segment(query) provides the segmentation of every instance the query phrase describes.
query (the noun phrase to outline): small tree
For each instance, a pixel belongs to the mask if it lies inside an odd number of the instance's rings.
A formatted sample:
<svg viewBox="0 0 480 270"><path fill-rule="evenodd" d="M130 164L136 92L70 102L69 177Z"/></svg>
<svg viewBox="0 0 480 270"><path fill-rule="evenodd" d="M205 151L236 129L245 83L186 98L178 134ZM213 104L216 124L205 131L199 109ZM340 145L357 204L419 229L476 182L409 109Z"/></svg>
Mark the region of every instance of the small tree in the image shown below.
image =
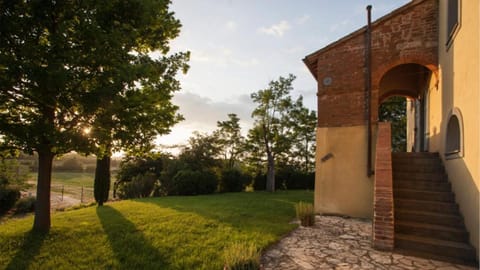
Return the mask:
<svg viewBox="0 0 480 270"><path fill-rule="evenodd" d="M252 140L251 144L258 144L261 140L267 159L267 177L266 190L272 192L275 190L275 161L276 157L289 150L291 145L291 141L289 137L292 128L284 125L283 124L289 116L289 112L292 107L292 102L290 97L290 93L292 89L292 83L295 78L291 73L287 78L281 77L278 80L270 82L268 88L260 90L251 94L251 98L258 105L252 113L252 117L256 120L253 129L254 131L249 134Z"/></svg>
<svg viewBox="0 0 480 270"><path fill-rule="evenodd" d="M230 169L234 167L235 163L243 151L244 138L241 134L241 128L239 122L240 120L237 115L232 113L233 114L228 114L229 119L226 121L217 121L217 125L218 129L214 132L213 136L216 136L218 139L218 143L221 149L222 155L226 168Z"/></svg>

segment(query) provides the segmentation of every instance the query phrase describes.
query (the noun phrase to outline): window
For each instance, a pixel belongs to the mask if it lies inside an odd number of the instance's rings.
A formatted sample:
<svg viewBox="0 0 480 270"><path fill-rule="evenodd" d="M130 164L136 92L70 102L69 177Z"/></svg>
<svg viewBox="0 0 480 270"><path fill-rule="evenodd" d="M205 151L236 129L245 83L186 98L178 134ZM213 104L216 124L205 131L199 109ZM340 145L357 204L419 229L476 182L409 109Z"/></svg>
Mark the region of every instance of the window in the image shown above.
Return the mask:
<svg viewBox="0 0 480 270"><path fill-rule="evenodd" d="M447 159L459 158L463 156L463 127L462 122L461 115L458 110L459 109L454 109L450 117L447 125L446 136L446 140L445 155Z"/></svg>
<svg viewBox="0 0 480 270"><path fill-rule="evenodd" d="M454 35L459 25L459 1L461 0L448 0L447 13L447 46L450 45L453 40Z"/></svg>

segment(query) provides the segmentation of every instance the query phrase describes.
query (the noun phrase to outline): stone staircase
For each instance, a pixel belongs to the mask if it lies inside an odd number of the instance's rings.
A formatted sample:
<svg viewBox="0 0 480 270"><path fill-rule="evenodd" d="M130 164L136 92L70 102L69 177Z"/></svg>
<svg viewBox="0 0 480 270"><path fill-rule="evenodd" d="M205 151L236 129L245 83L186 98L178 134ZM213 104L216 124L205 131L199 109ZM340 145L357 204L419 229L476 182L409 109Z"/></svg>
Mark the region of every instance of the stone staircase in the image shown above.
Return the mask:
<svg viewBox="0 0 480 270"><path fill-rule="evenodd" d="M449 182L438 153L392 153L392 164L395 218L395 248L400 251L417 256L431 258L472 265L479 265L476 261L476 251L469 243L469 237Z"/></svg>

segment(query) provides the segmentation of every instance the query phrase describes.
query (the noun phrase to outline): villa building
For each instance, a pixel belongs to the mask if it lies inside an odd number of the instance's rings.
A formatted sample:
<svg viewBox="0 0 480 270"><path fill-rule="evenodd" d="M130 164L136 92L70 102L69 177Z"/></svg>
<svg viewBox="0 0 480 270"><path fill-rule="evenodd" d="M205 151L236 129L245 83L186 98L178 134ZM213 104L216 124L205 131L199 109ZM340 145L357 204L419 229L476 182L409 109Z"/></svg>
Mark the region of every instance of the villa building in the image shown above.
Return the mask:
<svg viewBox="0 0 480 270"><path fill-rule="evenodd" d="M480 50L479 46L480 26L480 0L414 0L362 28L305 57L304 62L318 83L318 116L315 195L315 209L317 213L346 215L373 219L372 244L379 249L401 249L423 255L469 262L478 261L479 254L480 124ZM407 97L407 153L391 153L390 124L378 122L378 107L391 96Z"/></svg>

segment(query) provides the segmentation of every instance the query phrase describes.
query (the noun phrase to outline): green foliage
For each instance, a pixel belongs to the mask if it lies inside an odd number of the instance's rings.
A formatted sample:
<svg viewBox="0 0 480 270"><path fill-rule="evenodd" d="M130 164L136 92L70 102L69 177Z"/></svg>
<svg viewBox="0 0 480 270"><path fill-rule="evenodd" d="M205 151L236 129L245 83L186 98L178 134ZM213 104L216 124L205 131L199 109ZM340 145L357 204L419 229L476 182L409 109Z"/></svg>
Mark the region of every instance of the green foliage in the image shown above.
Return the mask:
<svg viewBox="0 0 480 270"><path fill-rule="evenodd" d="M392 152L405 152L406 150L406 98L398 96L395 96L388 99L381 104L379 110L379 120L391 122L392 140Z"/></svg>
<svg viewBox="0 0 480 270"><path fill-rule="evenodd" d="M229 119L226 121L217 121L217 125L218 129L214 132L213 136L217 136L217 142L220 148L220 152L224 162L224 166L227 168L233 168L235 164L244 151L244 146L245 140L241 133L241 128L239 122L240 120L236 114L228 114Z"/></svg>
<svg viewBox="0 0 480 270"><path fill-rule="evenodd" d="M223 269L230 270L256 270L260 269L260 253L258 249L255 245L251 244L243 243L235 243L229 247L225 251L225 268Z"/></svg>
<svg viewBox="0 0 480 270"><path fill-rule="evenodd" d="M201 171L205 168L211 169L220 166L220 164L217 159L216 159L220 152L220 148L218 145L217 137L213 135L203 134L196 132L195 131L189 139L188 145L182 150L179 156L179 160L184 163L186 169L195 170Z"/></svg>
<svg viewBox="0 0 480 270"><path fill-rule="evenodd" d="M15 213L18 214L23 214L33 212L35 208L35 204L36 198L33 196L30 196L21 198L16 202L15 207Z"/></svg>
<svg viewBox="0 0 480 270"><path fill-rule="evenodd" d="M304 107L301 95L294 103L289 93L293 90L292 84L295 78L291 73L287 78L281 77L278 80L270 82L268 88L256 92L251 94L251 98L257 106L252 113L252 116L255 120L254 127L249 131L246 146L248 153L247 161L256 173L262 172L266 163L266 170L267 178L266 183L268 191L274 191L276 186L275 181L275 170L278 165L296 164L306 172L313 171L314 167L314 156L315 148L314 144L315 140L316 114Z"/></svg>
<svg viewBox="0 0 480 270"><path fill-rule="evenodd" d="M39 156L37 207L34 228L40 231L48 231L50 224L49 200L51 163L54 156L75 150L84 153L97 152L101 156L117 146L149 146L148 140L159 132L164 133L181 118L175 113L178 108L171 103L172 92L179 89L179 83L175 78L178 71L186 72L189 53L175 53L152 60L148 53L156 50L165 55L169 50L169 41L178 36L181 24L169 10L170 1L93 1L2 1L0 15L0 87L0 143L10 149L18 149L28 153L37 152ZM89 137L85 131L89 129L94 136Z"/></svg>
<svg viewBox="0 0 480 270"><path fill-rule="evenodd" d="M52 218L52 229L48 235L31 234L31 227L33 218L29 216L21 219L13 219L0 223L0 269L73 269L77 268L94 269L161 269L165 270L182 269L222 269L225 265L225 250L237 243L249 243L262 251L278 241L298 225L289 223L295 218L294 204L300 201L312 202L313 192L297 191L279 192L274 194L262 192L240 193L228 193L200 196L178 196L119 201L110 203L102 207L91 207L70 211L53 213Z"/></svg>
<svg viewBox="0 0 480 270"><path fill-rule="evenodd" d="M300 222L302 226L313 226L315 223L315 215L314 208L312 203L307 203L300 201L302 202L299 202L295 205L296 215L297 218Z"/></svg>
<svg viewBox="0 0 480 270"><path fill-rule="evenodd" d="M298 168L294 166L285 166L280 168L277 172L277 188L281 188L290 190L295 189L306 189L313 190L315 181L315 173L311 172L305 172L302 168Z"/></svg>
<svg viewBox="0 0 480 270"><path fill-rule="evenodd" d="M0 161L0 215L4 214L14 206L16 202L20 197L20 189L27 187L26 181L27 177L27 172L23 167L19 165L17 161L13 159L5 159L1 158Z"/></svg>
<svg viewBox="0 0 480 270"><path fill-rule="evenodd" d="M219 183L219 188L218 188L220 192L239 192L244 190L246 185L250 183L252 179L249 175L244 173L240 170L236 168L232 168L230 169L224 169L221 171L221 175Z"/></svg>
<svg viewBox="0 0 480 270"><path fill-rule="evenodd" d="M173 180L175 188L174 189L174 194L181 195L193 195L210 194L216 191L217 185L218 180L215 174L209 171L195 171L186 169L180 171L174 176Z"/></svg>
<svg viewBox="0 0 480 270"><path fill-rule="evenodd" d="M151 196L155 186L157 179L155 175L147 172L147 173L134 176L132 180L127 182L123 182L119 184L118 189L118 193L119 198L123 199L138 198L142 198Z"/></svg>
<svg viewBox="0 0 480 270"><path fill-rule="evenodd" d="M20 191L18 187L14 186L0 186L0 215L4 214L14 206L16 202L20 197Z"/></svg>

